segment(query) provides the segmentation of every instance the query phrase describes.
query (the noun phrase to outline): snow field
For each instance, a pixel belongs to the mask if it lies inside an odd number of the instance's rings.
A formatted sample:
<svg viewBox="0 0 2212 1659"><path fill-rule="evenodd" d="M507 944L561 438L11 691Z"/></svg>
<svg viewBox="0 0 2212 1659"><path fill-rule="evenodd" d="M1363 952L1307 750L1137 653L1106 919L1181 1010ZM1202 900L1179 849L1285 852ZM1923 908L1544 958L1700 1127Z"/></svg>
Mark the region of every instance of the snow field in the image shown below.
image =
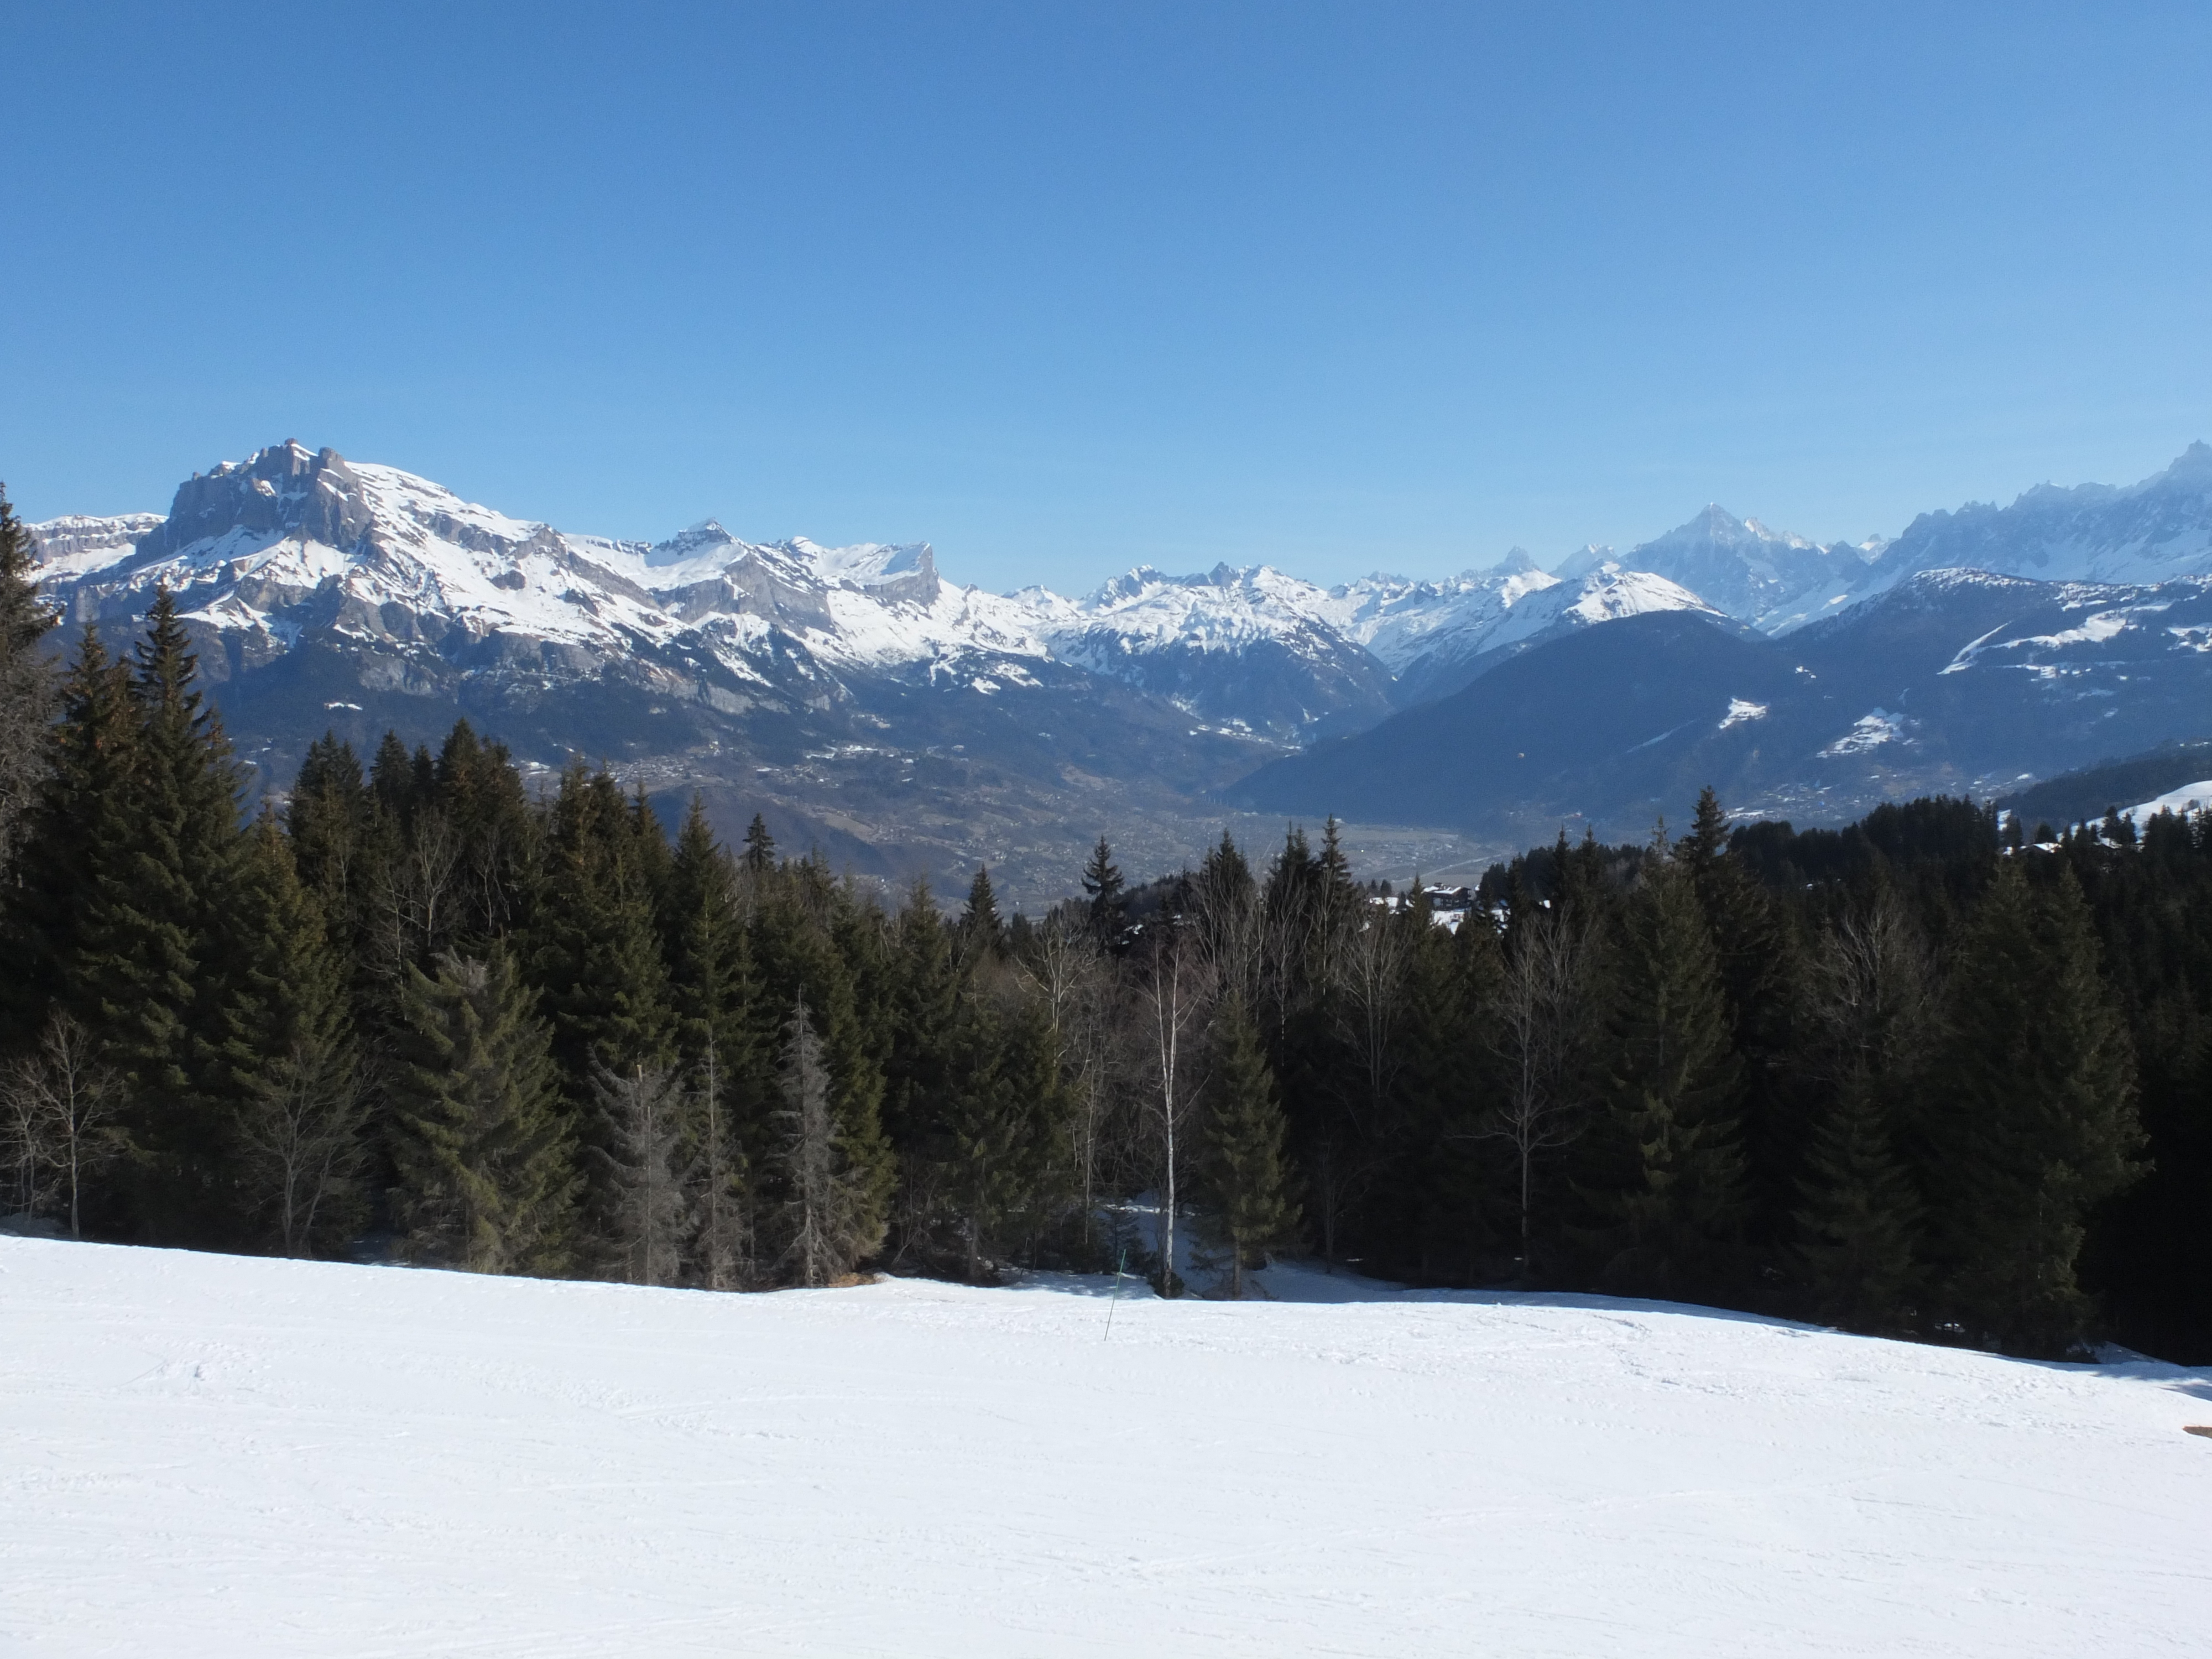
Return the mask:
<svg viewBox="0 0 2212 1659"><path fill-rule="evenodd" d="M1277 1302L1166 1304L1125 1287L1106 1340L1109 1280L1058 1279L1000 1291L902 1280L842 1291L732 1297L0 1239L0 1652L195 1655L1706 1655L2202 1653L2212 1620L2212 1444L2179 1430L2212 1419L2212 1374L2161 1365L2056 1366L1845 1336L1694 1309L1578 1297L1414 1295L1281 1268L1266 1277Z"/></svg>

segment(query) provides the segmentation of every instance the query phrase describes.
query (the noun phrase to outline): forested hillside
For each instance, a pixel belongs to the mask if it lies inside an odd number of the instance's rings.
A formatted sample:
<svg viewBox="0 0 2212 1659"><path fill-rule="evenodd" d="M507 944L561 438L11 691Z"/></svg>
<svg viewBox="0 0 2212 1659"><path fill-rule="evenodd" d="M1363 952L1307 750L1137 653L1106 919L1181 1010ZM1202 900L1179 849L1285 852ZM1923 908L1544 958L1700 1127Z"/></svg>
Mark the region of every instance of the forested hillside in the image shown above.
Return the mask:
<svg viewBox="0 0 2212 1659"><path fill-rule="evenodd" d="M2113 824L2045 850L2002 844L1995 815L1963 800L1889 805L1843 832L1729 825L1709 791L1680 840L1543 848L1492 871L1457 922L1354 880L1329 829L1249 854L1224 838L1196 870L1133 890L1102 838L1074 900L1037 919L1001 917L984 870L954 915L920 886L891 904L755 830L736 850L717 845L696 804L672 838L644 795L578 766L533 799L502 748L459 725L438 750L316 745L282 807L241 823L240 775L166 596L129 657L76 641L50 723L40 708L39 615L11 532L3 602L12 739L6 751L5 1203L88 1237L732 1289L830 1282L866 1267L988 1279L1012 1264L1164 1267L1174 1240L1121 1229L1111 1200L1157 1193L1164 1226L1197 1231L1206 1291L1285 1246L1410 1282L1600 1288L1789 1312L1862 1328L2051 1353L2107 1332L2181 1360L2212 1358L2204 1209L2212 1179L2212 822Z"/></svg>

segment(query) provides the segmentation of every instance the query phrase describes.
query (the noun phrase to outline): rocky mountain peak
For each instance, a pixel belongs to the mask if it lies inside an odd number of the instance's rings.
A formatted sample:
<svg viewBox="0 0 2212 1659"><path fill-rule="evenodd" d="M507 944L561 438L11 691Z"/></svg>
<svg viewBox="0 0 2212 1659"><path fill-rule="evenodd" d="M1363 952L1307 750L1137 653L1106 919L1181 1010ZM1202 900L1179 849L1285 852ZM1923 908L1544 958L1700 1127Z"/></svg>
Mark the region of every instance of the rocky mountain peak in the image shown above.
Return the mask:
<svg viewBox="0 0 2212 1659"><path fill-rule="evenodd" d="M360 479L338 453L329 447L313 453L290 439L257 452L241 462L226 462L179 485L165 523L139 544L139 557L149 561L164 558L198 542L220 543L241 533L251 537L295 536L343 550L356 545L371 528L375 515Z"/></svg>

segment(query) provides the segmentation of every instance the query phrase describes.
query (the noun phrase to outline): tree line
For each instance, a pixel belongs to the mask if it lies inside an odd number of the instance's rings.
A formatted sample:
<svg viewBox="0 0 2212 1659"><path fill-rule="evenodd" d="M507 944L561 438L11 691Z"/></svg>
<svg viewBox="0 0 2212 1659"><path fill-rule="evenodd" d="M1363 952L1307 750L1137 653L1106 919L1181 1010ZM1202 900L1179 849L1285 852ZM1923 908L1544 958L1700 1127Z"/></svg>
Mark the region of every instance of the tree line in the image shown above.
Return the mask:
<svg viewBox="0 0 2212 1659"><path fill-rule="evenodd" d="M325 737L278 804L244 818L242 771L198 687L191 642L166 593L125 656L88 630L55 679L21 531L0 515L0 838L7 969L0 991L0 1209L39 1213L80 1236L726 1289L829 1284L869 1268L988 1280L1012 1267L1137 1267L1164 1288L1237 1293L1269 1251L1295 1249L1389 1279L1680 1297L1895 1334L2055 1354L2110 1333L2183 1359L2212 1357L2203 1209L2212 1176L2212 824L2203 816L2026 838L1968 800L1890 805L1844 831L1732 824L1708 791L1685 834L1627 848L1559 840L1490 870L1464 912L1354 879L1332 823L1253 856L1224 836L1194 869L1133 886L1101 838L1073 898L1038 918L1001 916L985 869L954 908L919 884L894 901L776 847L758 817L738 848L719 845L696 800L672 835L646 796L580 764L534 799L506 750L459 724L434 753L390 736L367 757Z"/></svg>

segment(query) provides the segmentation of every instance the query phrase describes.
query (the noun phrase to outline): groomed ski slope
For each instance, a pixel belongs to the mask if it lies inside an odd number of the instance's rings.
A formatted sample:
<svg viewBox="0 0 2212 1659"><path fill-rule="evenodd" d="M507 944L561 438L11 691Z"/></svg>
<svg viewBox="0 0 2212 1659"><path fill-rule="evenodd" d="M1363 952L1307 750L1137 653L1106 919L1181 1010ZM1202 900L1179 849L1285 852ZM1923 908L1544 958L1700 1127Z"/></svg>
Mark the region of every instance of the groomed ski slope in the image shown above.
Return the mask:
<svg viewBox="0 0 2212 1659"><path fill-rule="evenodd" d="M186 1656L1013 1655L2198 1655L2212 1639L2212 1442L2180 1431L2212 1419L2212 1374L2151 1364L2062 1367L1845 1336L1687 1308L1585 1298L1408 1294L1278 1269L1274 1293L1352 1300L1168 1304L1127 1293L1109 1315L1104 1281L1064 1280L998 1291L913 1281L743 1297L0 1239L0 1652Z"/></svg>

